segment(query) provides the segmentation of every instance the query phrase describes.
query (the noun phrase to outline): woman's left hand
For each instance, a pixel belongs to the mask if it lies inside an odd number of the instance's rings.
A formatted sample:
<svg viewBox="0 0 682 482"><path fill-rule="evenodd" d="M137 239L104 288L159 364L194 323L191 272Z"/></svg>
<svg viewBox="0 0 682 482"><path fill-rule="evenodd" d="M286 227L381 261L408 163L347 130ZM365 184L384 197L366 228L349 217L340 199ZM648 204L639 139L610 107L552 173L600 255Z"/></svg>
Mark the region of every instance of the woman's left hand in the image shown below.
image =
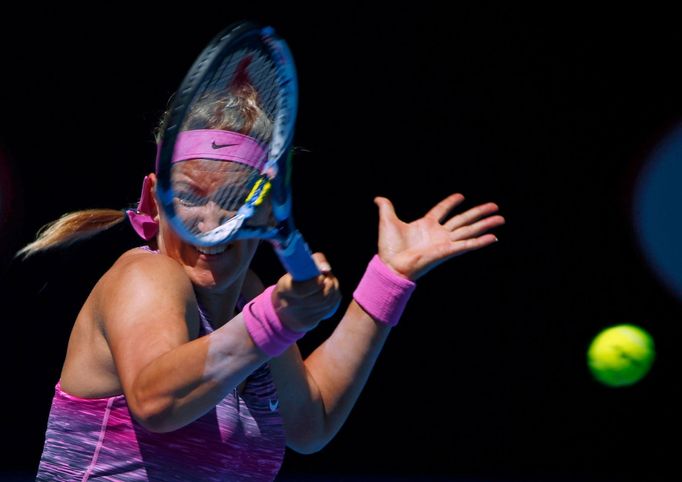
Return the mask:
<svg viewBox="0 0 682 482"><path fill-rule="evenodd" d="M441 263L451 258L489 245L497 241L496 236L486 232L505 223L503 216L493 214L498 211L498 206L493 203L483 204L448 218L449 212L464 201L464 196L460 194L452 194L436 205L423 217L410 223L405 223L398 218L391 202L387 198L377 197L374 201L379 208L379 257L395 271L412 280L416 280Z"/></svg>

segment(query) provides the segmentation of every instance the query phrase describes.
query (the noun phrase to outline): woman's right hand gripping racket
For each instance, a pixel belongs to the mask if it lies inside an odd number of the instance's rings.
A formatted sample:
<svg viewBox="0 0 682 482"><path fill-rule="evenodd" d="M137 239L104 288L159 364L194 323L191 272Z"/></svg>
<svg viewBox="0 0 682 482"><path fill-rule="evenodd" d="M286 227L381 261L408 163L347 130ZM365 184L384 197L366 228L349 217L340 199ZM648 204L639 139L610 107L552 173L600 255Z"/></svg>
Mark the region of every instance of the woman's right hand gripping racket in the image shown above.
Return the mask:
<svg viewBox="0 0 682 482"><path fill-rule="evenodd" d="M296 117L298 93L295 67L287 44L269 27L261 27L251 23L239 23L220 33L202 52L184 79L167 115L157 159L157 195L171 224L180 236L206 256L214 256L231 247L230 241L247 238L259 238L271 241L283 265L297 282L314 278L319 272L306 244L293 222L291 204L291 147Z"/></svg>

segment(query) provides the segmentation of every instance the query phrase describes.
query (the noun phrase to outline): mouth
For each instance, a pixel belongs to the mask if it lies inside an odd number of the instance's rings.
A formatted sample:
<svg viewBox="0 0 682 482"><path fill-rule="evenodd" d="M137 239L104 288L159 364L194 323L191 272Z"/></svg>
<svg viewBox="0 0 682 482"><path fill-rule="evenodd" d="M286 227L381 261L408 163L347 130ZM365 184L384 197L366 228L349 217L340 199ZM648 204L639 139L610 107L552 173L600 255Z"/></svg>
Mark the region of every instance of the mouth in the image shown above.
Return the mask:
<svg viewBox="0 0 682 482"><path fill-rule="evenodd" d="M210 247L193 246L200 254L208 256L216 256L226 251L231 249L233 246L232 242L228 244Z"/></svg>

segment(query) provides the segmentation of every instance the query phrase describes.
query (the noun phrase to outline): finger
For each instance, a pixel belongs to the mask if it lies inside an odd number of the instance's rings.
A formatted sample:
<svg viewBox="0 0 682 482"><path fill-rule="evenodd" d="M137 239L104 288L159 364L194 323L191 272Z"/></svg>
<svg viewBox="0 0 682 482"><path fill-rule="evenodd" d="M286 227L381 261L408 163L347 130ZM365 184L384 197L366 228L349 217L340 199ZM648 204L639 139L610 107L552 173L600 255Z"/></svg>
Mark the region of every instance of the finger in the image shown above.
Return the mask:
<svg viewBox="0 0 682 482"><path fill-rule="evenodd" d="M392 203L389 199L383 197L375 197L374 202L379 208L379 213L380 221L394 221L398 220L394 207Z"/></svg>
<svg viewBox="0 0 682 482"><path fill-rule="evenodd" d="M461 193L457 193L449 196L437 204L425 215L426 218L430 218L435 220L439 223L443 221L449 212L455 207L460 204L464 201L464 197Z"/></svg>
<svg viewBox="0 0 682 482"><path fill-rule="evenodd" d="M487 234L474 238L453 242L451 250L452 254L449 256L455 256L486 247L499 241L495 235L491 234Z"/></svg>
<svg viewBox="0 0 682 482"><path fill-rule="evenodd" d="M330 296L336 294L334 293L339 293L339 281L334 275L330 274L324 278L323 284L323 288L322 293L323 291L324 296Z"/></svg>
<svg viewBox="0 0 682 482"><path fill-rule="evenodd" d="M315 264L322 274L326 274L330 273L332 269L331 266L327 260L326 256L322 252L317 252L312 255Z"/></svg>
<svg viewBox="0 0 682 482"><path fill-rule="evenodd" d="M312 253L313 260L320 271L320 275L308 280L300 281L293 281L289 275L289 284L293 289L295 293L290 294L287 296L295 296L298 298L307 298L314 296L322 295L327 289L327 285L331 282L336 281L338 287L338 282L332 273L332 269L324 254L320 252Z"/></svg>
<svg viewBox="0 0 682 482"><path fill-rule="evenodd" d="M447 229L451 231L465 225L471 224L481 218L497 212L500 208L494 203L488 203L486 204L480 205L470 209L448 220L443 226Z"/></svg>
<svg viewBox="0 0 682 482"><path fill-rule="evenodd" d="M341 305L342 299L340 295L334 300L334 304L322 314L321 319L324 320L329 318L334 315L340 306Z"/></svg>
<svg viewBox="0 0 682 482"><path fill-rule="evenodd" d="M456 229L451 233L450 238L453 241L463 240L477 237L492 229L505 224L505 220L503 216L498 215L483 219L473 224Z"/></svg>
<svg viewBox="0 0 682 482"><path fill-rule="evenodd" d="M441 243L439 246L434 246L431 252L433 258L429 260L429 270L454 257L486 247L497 242L498 238L492 234L486 234L476 238L445 243Z"/></svg>
<svg viewBox="0 0 682 482"><path fill-rule="evenodd" d="M327 275L321 274L313 278L307 280L297 281L290 277L287 279L279 279L283 282L280 295L286 298L297 299L303 299L317 294L321 292L323 288L323 280ZM278 286L280 285L278 281Z"/></svg>
<svg viewBox="0 0 682 482"><path fill-rule="evenodd" d="M483 248L497 242L498 238L492 234L486 234L479 237L451 242L442 242L435 245L429 250L428 256L424 259L425 263L424 267L419 271L416 277L419 278L435 267L454 257L476 250Z"/></svg>
<svg viewBox="0 0 682 482"><path fill-rule="evenodd" d="M342 297L339 288L339 282L332 274L324 279L324 289L321 295L316 295L316 299L320 309L319 315L322 319L326 319L332 316L338 309L342 301Z"/></svg>

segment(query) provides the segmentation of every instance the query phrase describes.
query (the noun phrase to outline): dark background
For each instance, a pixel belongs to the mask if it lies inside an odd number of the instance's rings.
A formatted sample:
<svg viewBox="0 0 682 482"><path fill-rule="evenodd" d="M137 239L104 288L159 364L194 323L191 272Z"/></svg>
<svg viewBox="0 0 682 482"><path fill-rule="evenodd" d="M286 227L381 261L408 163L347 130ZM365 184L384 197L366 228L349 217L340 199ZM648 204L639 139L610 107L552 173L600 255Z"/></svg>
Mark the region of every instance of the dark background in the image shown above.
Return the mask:
<svg viewBox="0 0 682 482"><path fill-rule="evenodd" d="M376 194L391 198L401 218L413 220L451 192L465 193L468 207L491 200L499 204L508 224L497 231L499 244L448 262L423 278L347 424L327 447L310 457L288 452L281 474L282 481L309 474L322 480L342 480L363 474L405 479L642 481L679 480L679 436L682 426L678 339L682 333L682 307L647 268L633 233L631 192L639 170L659 139L682 118L681 32L674 12L650 9L519 9L515 7L436 7L418 3L383 10L347 3L291 10L255 4L248 7L198 5L148 13L98 6L95 11L36 8L0 19L0 150L4 151L1 251L3 425L6 447L0 465L8 473L33 473L39 460L49 408L72 324L92 285L123 250L139 243L128 226L119 226L87 243L19 262L11 254L31 240L39 227L68 211L98 207L122 208L136 203L143 175L153 169L154 146L151 133L168 100L196 56L217 32L236 19L249 18L272 24L289 42L298 65L301 97L296 143L313 152L298 157L295 174L296 220L314 249L326 252L342 284L347 302L376 246L377 211L371 200ZM619 322L641 325L655 337L658 357L650 375L632 388L610 389L593 382L585 362L586 346L600 329ZM282 274L278 261L267 248L255 260L259 274L269 283ZM332 331L338 316L306 337L300 345L308 353Z"/></svg>

